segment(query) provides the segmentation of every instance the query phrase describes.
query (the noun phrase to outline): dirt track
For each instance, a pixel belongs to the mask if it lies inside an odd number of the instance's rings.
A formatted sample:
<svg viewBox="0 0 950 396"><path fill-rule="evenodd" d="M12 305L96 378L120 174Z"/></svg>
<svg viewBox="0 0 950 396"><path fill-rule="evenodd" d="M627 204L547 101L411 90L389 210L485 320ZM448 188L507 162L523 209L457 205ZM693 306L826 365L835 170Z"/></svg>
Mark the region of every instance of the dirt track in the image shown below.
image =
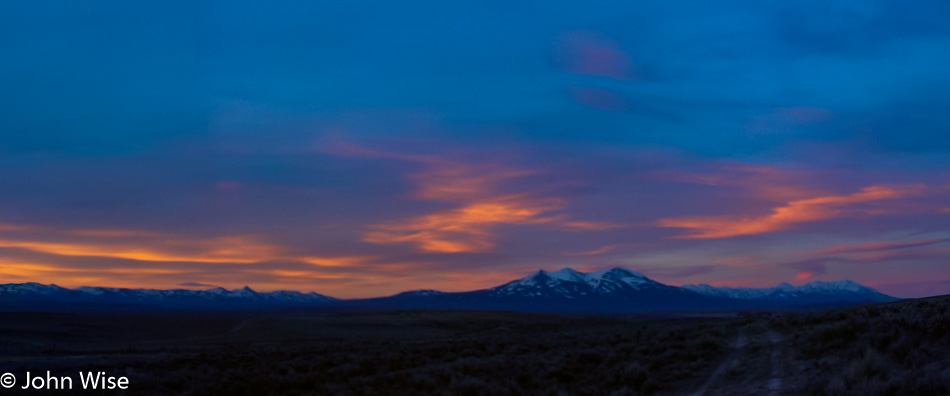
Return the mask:
<svg viewBox="0 0 950 396"><path fill-rule="evenodd" d="M783 379L785 374L783 357L784 353L783 339L777 331L760 326L750 326L741 330L734 344L733 351L710 376L702 386L691 394L696 396L703 395L749 395L753 394L780 395L788 391L783 388Z"/></svg>

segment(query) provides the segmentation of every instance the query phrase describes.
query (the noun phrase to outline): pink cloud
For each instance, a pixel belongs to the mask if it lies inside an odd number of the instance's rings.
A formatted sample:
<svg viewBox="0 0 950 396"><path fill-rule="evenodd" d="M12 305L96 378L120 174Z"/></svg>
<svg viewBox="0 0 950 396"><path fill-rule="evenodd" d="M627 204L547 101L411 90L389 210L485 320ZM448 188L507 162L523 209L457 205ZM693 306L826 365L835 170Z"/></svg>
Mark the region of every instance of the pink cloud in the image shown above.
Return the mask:
<svg viewBox="0 0 950 396"><path fill-rule="evenodd" d="M442 253L472 253L493 251L496 245L497 237L495 230L499 225L544 225L563 230L606 230L623 226L611 223L573 220L570 215L562 213L566 206L565 198L547 196L519 186L525 177L540 174L538 171L512 168L493 162L469 163L439 156L398 154L339 143L335 148L336 153L349 156L389 158L418 163L425 169L407 176L417 186L410 198L416 200L431 200L455 204L453 208L435 210L430 213L406 219L370 225L363 234L362 241L375 244L408 244L423 252ZM514 193L505 190L519 190Z"/></svg>
<svg viewBox="0 0 950 396"><path fill-rule="evenodd" d="M794 278L794 280L799 281L809 279L815 276L815 274L810 272L798 272Z"/></svg>
<svg viewBox="0 0 950 396"><path fill-rule="evenodd" d="M564 253L565 256L588 256L597 255L611 251L621 246L622 245L607 245L595 250L582 252L572 252Z"/></svg>
<svg viewBox="0 0 950 396"><path fill-rule="evenodd" d="M812 252L811 253L815 255L824 255L844 253L862 253L888 251L897 250L927 246L940 243L950 242L950 238L940 238L938 239L930 239L911 241L907 242L895 241L873 242L856 245L851 245L837 246Z"/></svg>
<svg viewBox="0 0 950 396"><path fill-rule="evenodd" d="M760 216L742 216L736 215L714 216L696 216L661 219L656 224L661 227L688 229L689 233L673 237L677 239L701 239L724 238L768 233L790 229L797 224L824 221L832 219L890 214L890 210L880 207L867 207L857 205L884 200L896 199L924 193L925 187L921 185L905 185L903 186L870 186L850 195L831 195L791 201L782 206L773 208L771 214Z"/></svg>
<svg viewBox="0 0 950 396"><path fill-rule="evenodd" d="M560 68L570 73L592 75L612 78L620 80L634 80L639 78L638 74L629 55L619 47L616 42L595 32L585 31L571 31L561 35L557 44L557 63Z"/></svg>

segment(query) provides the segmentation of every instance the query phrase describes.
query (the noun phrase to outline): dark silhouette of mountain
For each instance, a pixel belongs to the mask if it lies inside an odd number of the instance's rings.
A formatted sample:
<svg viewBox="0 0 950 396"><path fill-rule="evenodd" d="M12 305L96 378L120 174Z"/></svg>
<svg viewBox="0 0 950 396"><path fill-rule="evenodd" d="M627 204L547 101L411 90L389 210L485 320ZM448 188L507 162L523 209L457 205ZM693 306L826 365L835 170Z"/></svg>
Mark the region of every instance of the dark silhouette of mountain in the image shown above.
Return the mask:
<svg viewBox="0 0 950 396"><path fill-rule="evenodd" d="M877 302L890 302L898 299L883 294L873 289L848 280L827 282L816 281L797 287L784 283L772 288L744 288L714 287L707 285L683 285L683 289L710 296L747 300L761 301L775 304L790 303L798 304L807 303L817 304L841 301L864 302L868 301Z"/></svg>
<svg viewBox="0 0 950 396"><path fill-rule="evenodd" d="M307 307L338 300L312 292L307 294L291 291L278 291L267 293L258 293L247 287L230 291L219 287L202 291L179 289L167 290L84 287L68 289L53 285L44 285L36 283L0 285L0 309L11 311L41 310L46 311L131 309L143 308L179 310L232 310Z"/></svg>
<svg viewBox="0 0 950 396"><path fill-rule="evenodd" d="M306 294L289 291L258 293L247 287L230 291L218 288L203 291L134 289L83 287L72 289L34 283L0 285L0 309L20 311L28 310L115 309L145 308L173 310L248 310L310 308L376 310L404 309L459 310L501 310L547 312L628 312L756 309L801 306L829 306L898 300L851 281L815 282L797 287L786 284L764 289L714 287L707 285L670 286L652 280L641 274L620 268L584 273L566 268L556 272L539 271L523 278L489 289L454 293L431 290L408 291L387 297L365 299L341 300L310 292Z"/></svg>
<svg viewBox="0 0 950 396"><path fill-rule="evenodd" d="M855 305L859 303L893 301L897 299L850 281L826 282L814 282L798 287L785 284L767 289L717 288L706 285L677 287L656 282L641 274L620 268L584 273L567 268L554 272L541 270L523 278L489 289L468 292L450 293L428 290L401 293L390 297L342 302L353 307L395 309L457 309L502 310L545 312L642 312L653 311L763 309L778 307Z"/></svg>

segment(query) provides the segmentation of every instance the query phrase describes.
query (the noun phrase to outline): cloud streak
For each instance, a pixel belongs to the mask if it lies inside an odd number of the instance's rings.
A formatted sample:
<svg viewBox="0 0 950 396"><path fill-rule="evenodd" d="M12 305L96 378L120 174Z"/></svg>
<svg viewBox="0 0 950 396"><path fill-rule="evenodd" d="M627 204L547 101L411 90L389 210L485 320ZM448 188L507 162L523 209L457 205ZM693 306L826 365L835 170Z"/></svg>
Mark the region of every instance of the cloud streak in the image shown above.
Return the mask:
<svg viewBox="0 0 950 396"><path fill-rule="evenodd" d="M897 250L909 249L943 243L950 242L950 238L939 238L935 239L930 239L905 242L894 242L890 241L878 242L873 242L855 245L837 246L816 251L812 254L819 255L858 253L864 253L883 252Z"/></svg>
<svg viewBox="0 0 950 396"><path fill-rule="evenodd" d="M458 208L434 213L394 223L374 225L364 234L363 241L380 244L409 243L424 251L447 253L470 253L490 251L495 246L493 228L502 224L525 225L551 224L557 222L559 218L545 215L563 209L563 200L552 198L531 198L524 195L513 195L486 199Z"/></svg>
<svg viewBox="0 0 950 396"><path fill-rule="evenodd" d="M214 237L131 230L62 229L40 226L10 226L0 230L0 262L8 279L26 281L40 280L67 285L120 285L124 287L154 287L156 283L168 286L186 283L208 283L234 286L239 283L252 284L266 288L280 288L282 284L333 286L326 282L370 266L378 266L380 272L386 272L387 263L381 263L379 257L362 255L340 256L319 256L285 245L265 242L251 235Z"/></svg>
<svg viewBox="0 0 950 396"><path fill-rule="evenodd" d="M677 239L705 239L726 238L769 233L791 229L798 224L825 221L833 219L894 214L885 207L865 206L858 205L877 201L897 199L924 193L925 187L921 185L887 186L874 185L852 194L824 196L792 201L782 206L772 209L772 213L762 216L697 216L670 218L658 220L657 225L661 227L686 229L688 234L673 236Z"/></svg>
<svg viewBox="0 0 950 396"><path fill-rule="evenodd" d="M609 252L615 250L622 245L607 245L595 250L582 252L568 252L563 254L566 256L590 256L597 255Z"/></svg>
<svg viewBox="0 0 950 396"><path fill-rule="evenodd" d="M565 198L547 196L520 185L524 178L541 173L536 171L510 168L496 163L467 163L434 156L408 155L379 151L352 145L336 145L336 152L342 155L389 158L412 162L422 165L426 170L408 175L417 188L409 197L415 200L448 202L458 206L403 220L367 226L362 238L364 242L387 245L408 244L423 252L442 253L477 253L493 251L497 243L496 227L503 225L536 226L543 225L567 231L597 231L624 227L619 224L573 220L569 214L562 213L566 206Z"/></svg>

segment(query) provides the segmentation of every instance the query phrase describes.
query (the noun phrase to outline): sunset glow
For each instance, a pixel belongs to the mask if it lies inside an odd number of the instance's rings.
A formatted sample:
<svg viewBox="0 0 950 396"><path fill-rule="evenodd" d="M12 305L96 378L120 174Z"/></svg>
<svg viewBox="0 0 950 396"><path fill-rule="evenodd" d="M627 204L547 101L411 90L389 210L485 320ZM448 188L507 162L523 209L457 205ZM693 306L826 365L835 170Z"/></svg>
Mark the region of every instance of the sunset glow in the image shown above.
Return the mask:
<svg viewBox="0 0 950 396"><path fill-rule="evenodd" d="M0 24L17 35L1 44L0 86L0 283L40 282L69 286L206 289L213 287L314 291L336 297L375 297L417 288L459 291L492 287L541 269L624 267L670 285L694 283L754 287L849 279L901 298L950 293L950 118L949 27L939 13L876 2L839 5L840 18L796 13L782 2L712 5L641 2L595 7L563 4L525 19L500 4L367 6L355 12L328 1L261 8L243 4L155 13L151 6L128 4L116 10L85 2L25 12L20 2L8 2Z"/></svg>
<svg viewBox="0 0 950 396"><path fill-rule="evenodd" d="M888 209L881 207L867 207L857 208L852 205L861 203L900 198L908 195L919 194L924 190L923 186L888 187L872 186L853 194L842 196L826 196L788 202L786 205L773 209L771 214L758 217L722 216L689 217L658 220L657 224L662 227L681 228L693 230L691 234L675 237L686 239L725 238L746 235L751 235L786 230L796 224L822 221L845 217L862 217L888 214Z"/></svg>

